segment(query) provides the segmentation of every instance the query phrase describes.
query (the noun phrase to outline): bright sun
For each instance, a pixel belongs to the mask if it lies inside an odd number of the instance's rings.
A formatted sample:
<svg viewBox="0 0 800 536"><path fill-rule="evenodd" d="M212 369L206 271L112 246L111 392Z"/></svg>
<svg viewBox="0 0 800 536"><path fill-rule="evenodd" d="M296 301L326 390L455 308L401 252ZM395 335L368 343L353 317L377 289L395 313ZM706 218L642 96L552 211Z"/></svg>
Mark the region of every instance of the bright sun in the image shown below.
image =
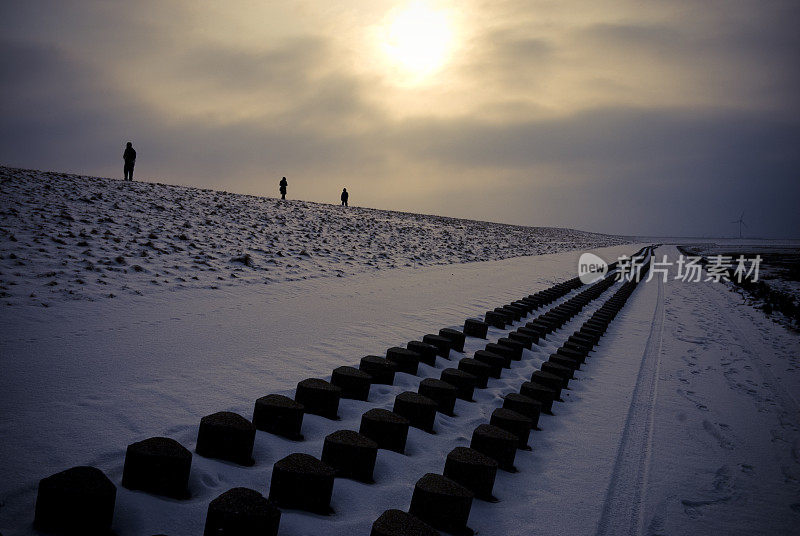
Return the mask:
<svg viewBox="0 0 800 536"><path fill-rule="evenodd" d="M421 77L431 74L441 68L450 56L453 38L451 25L446 12L434 8L425 2L415 2L390 16L386 30L384 45L384 50L391 60L402 67L411 74Z"/></svg>

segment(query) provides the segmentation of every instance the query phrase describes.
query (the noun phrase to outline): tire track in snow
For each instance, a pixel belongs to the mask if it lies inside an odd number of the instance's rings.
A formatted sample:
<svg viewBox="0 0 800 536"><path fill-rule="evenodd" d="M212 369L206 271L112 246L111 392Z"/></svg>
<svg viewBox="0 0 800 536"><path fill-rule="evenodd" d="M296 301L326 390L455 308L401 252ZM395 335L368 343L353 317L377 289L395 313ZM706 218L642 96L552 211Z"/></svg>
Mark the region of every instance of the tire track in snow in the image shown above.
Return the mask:
<svg viewBox="0 0 800 536"><path fill-rule="evenodd" d="M651 449L654 407L657 394L657 380L663 336L664 313L663 283L661 278L657 278L658 284L657 302L651 325L651 329L642 359L638 376L625 424L621 442L614 465L612 476L603 506L596 533L597 536L616 535L637 535L641 533L643 524L642 513Z"/></svg>

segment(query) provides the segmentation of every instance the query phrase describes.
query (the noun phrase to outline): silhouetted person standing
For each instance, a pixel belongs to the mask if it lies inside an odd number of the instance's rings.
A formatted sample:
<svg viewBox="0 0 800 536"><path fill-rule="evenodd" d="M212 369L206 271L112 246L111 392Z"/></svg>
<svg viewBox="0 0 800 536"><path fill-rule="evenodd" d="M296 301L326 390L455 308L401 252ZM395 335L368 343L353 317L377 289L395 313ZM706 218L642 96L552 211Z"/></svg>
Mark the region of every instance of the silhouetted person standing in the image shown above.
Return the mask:
<svg viewBox="0 0 800 536"><path fill-rule="evenodd" d="M133 148L131 142L127 142L127 144L123 154L124 166L124 176L126 181L133 181L133 174L136 157L136 152Z"/></svg>
<svg viewBox="0 0 800 536"><path fill-rule="evenodd" d="M283 177L279 183L280 187L281 199L286 199L287 187L288 183L286 179L286 177Z"/></svg>
<svg viewBox="0 0 800 536"><path fill-rule="evenodd" d="M342 206L348 206L349 193L347 192L346 188L343 188L343 190L341 194L341 202Z"/></svg>

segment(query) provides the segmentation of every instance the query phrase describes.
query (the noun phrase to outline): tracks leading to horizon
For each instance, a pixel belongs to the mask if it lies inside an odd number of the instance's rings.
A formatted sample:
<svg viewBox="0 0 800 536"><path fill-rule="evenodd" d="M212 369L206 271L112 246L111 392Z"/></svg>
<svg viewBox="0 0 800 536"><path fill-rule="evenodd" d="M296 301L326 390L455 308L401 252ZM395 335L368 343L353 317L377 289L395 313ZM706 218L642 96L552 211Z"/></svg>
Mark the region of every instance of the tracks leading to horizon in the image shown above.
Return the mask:
<svg viewBox="0 0 800 536"><path fill-rule="evenodd" d="M641 533L643 525L643 505L647 484L648 470L652 444L654 408L657 395L657 382L663 337L665 311L663 281L658 277L658 292L657 303L653 313L651 328L642 358L635 388L631 400L620 445L616 456L609 486L595 536L630 535L637 535Z"/></svg>

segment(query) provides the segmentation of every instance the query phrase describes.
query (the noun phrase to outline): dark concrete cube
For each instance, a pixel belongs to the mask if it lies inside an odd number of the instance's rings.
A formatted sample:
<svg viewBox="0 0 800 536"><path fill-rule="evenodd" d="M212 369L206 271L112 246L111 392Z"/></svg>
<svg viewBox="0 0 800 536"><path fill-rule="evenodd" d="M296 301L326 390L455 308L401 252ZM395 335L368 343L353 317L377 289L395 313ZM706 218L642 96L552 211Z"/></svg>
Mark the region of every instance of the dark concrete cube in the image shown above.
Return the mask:
<svg viewBox="0 0 800 536"><path fill-rule="evenodd" d="M303 440L301 430L304 412L304 406L285 396L276 394L271 394L260 398L256 401L253 413L253 424L257 429L294 440Z"/></svg>
<svg viewBox="0 0 800 536"><path fill-rule="evenodd" d="M498 339L497 344L511 348L514 352L512 359L518 361L522 359L523 351L525 347L523 343L511 339L507 337Z"/></svg>
<svg viewBox="0 0 800 536"><path fill-rule="evenodd" d="M589 345L574 341L568 339L563 345L563 347L579 352L583 355L587 355L591 351L591 347Z"/></svg>
<svg viewBox="0 0 800 536"><path fill-rule="evenodd" d="M303 405L306 413L317 415L334 420L338 420L338 408L341 395L341 389L324 380L315 378L309 378L298 383L295 395L295 401Z"/></svg>
<svg viewBox="0 0 800 536"><path fill-rule="evenodd" d="M423 337L423 342L433 345L437 348L437 355L449 360L449 353L453 346L451 340L440 335L429 334L424 336Z"/></svg>
<svg viewBox="0 0 800 536"><path fill-rule="evenodd" d="M280 522L281 512L257 491L242 487L237 487L229 490L211 501L208 508L203 536L277 536Z"/></svg>
<svg viewBox="0 0 800 536"><path fill-rule="evenodd" d="M590 319L584 323L584 326L595 330L601 333L605 333L607 329L609 322L598 320Z"/></svg>
<svg viewBox="0 0 800 536"><path fill-rule="evenodd" d="M452 349L458 352L464 352L465 337L464 333L455 329L449 328L444 328L439 330L439 336L445 337L451 341Z"/></svg>
<svg viewBox="0 0 800 536"><path fill-rule="evenodd" d="M553 332L566 322L566 315L561 314L552 311L547 313L538 319L534 321L534 324L539 324L545 326L549 333Z"/></svg>
<svg viewBox="0 0 800 536"><path fill-rule="evenodd" d="M488 383L488 379L491 374L491 367L488 365L472 358L462 358L458 364L458 369L475 376L476 380L476 387L482 389L487 387Z"/></svg>
<svg viewBox="0 0 800 536"><path fill-rule="evenodd" d="M526 313L527 314L531 312L532 312L535 307L529 302L525 299L524 299L513 301L511 305L514 305L523 309Z"/></svg>
<svg viewBox="0 0 800 536"><path fill-rule="evenodd" d="M547 361L558 364L565 367L570 368L574 371L580 369L580 362L568 357L557 354L551 354Z"/></svg>
<svg viewBox="0 0 800 536"><path fill-rule="evenodd" d="M473 494L463 486L444 476L432 473L428 473L417 481L413 493L409 512L437 529L459 535L472 535L473 531L466 527L473 499Z"/></svg>
<svg viewBox="0 0 800 536"><path fill-rule="evenodd" d="M435 366L437 353L438 353L438 348L430 344L419 341L410 341L407 345L407 349L415 352L420 355L420 362L424 363L431 366Z"/></svg>
<svg viewBox="0 0 800 536"><path fill-rule="evenodd" d="M572 368L549 361L544 361L541 366L541 370L558 376L562 378L562 388L567 387L569 380L573 378L574 373Z"/></svg>
<svg viewBox="0 0 800 536"><path fill-rule="evenodd" d="M520 344L527 349L531 349L534 343L533 337L528 336L518 332L510 332L508 335L508 339L512 341L516 342Z"/></svg>
<svg viewBox="0 0 800 536"><path fill-rule="evenodd" d="M616 315L615 313L609 310L601 310L603 309L597 311L593 314L591 318L598 320L602 322L610 323L614 319Z"/></svg>
<svg viewBox="0 0 800 536"><path fill-rule="evenodd" d="M374 408L364 413L361 420L359 433L371 439L376 442L379 448L395 451L402 454L404 451L407 439L409 426L409 420L402 416L382 408Z"/></svg>
<svg viewBox="0 0 800 536"><path fill-rule="evenodd" d="M509 393L504 397L503 408L509 409L528 417L531 421L532 428L538 429L538 422L542 407L541 403L538 401L518 393Z"/></svg>
<svg viewBox="0 0 800 536"><path fill-rule="evenodd" d="M591 349L594 347L594 339L595 338L583 335L579 332L575 332L567 339L570 341L575 342Z"/></svg>
<svg viewBox="0 0 800 536"><path fill-rule="evenodd" d="M561 347L557 349L557 353L566 357L574 359L580 363L586 362L585 361L587 353L577 351L570 348Z"/></svg>
<svg viewBox="0 0 800 536"><path fill-rule="evenodd" d="M493 459L497 462L500 469L511 472L515 472L516 470L513 465L519 441L517 436L496 426L488 424L481 424L474 430L471 441L470 447Z"/></svg>
<svg viewBox="0 0 800 536"><path fill-rule="evenodd" d="M191 465L192 453L175 440L164 437L154 437L136 443L130 444L127 448L124 464L122 486L132 490L139 490L178 499L189 499L188 481Z"/></svg>
<svg viewBox="0 0 800 536"><path fill-rule="evenodd" d="M487 337L488 329L489 324L485 322L475 319L466 319L464 326L464 332L465 336L467 336L484 339Z"/></svg>
<svg viewBox="0 0 800 536"><path fill-rule="evenodd" d="M508 361L505 357L496 354L485 350L477 350L474 355L474 359L488 366L489 368L489 376L495 378L500 378L502 369Z"/></svg>
<svg viewBox="0 0 800 536"><path fill-rule="evenodd" d="M283 508L298 509L320 514L331 514L330 502L334 485L335 469L310 455L302 453L294 453L276 462L273 467L269 496L269 500Z"/></svg>
<svg viewBox="0 0 800 536"><path fill-rule="evenodd" d="M493 411L489 424L503 429L515 435L518 439L518 443L517 448L522 449L529 450L528 443L531 428L533 428L533 421L524 415L512 410L504 408L498 408Z"/></svg>
<svg viewBox="0 0 800 536"><path fill-rule="evenodd" d="M604 335L604 330L598 329L586 324L580 328L579 332L591 338L596 342Z"/></svg>
<svg viewBox="0 0 800 536"><path fill-rule="evenodd" d="M434 426L435 418L438 407L438 403L427 397L414 392L406 391L396 396L393 409L393 412L409 420L409 425L430 433L434 433Z"/></svg>
<svg viewBox="0 0 800 536"><path fill-rule="evenodd" d="M386 510L373 524L369 536L439 536L440 533L416 517L403 511L395 509Z"/></svg>
<svg viewBox="0 0 800 536"><path fill-rule="evenodd" d="M594 331L596 333L604 334L608 328L608 322L602 322L598 320L588 319L583 325L581 329L587 328Z"/></svg>
<svg viewBox="0 0 800 536"><path fill-rule="evenodd" d="M534 322L535 324L538 323L545 326L548 332L549 333L553 333L558 329L566 322L566 318L564 318L564 315L560 315L552 312L545 315L547 316L541 317Z"/></svg>
<svg viewBox="0 0 800 536"><path fill-rule="evenodd" d="M370 355L362 358L360 362L359 369L372 377L372 383L377 384L392 385L394 381L394 376L397 369L396 365L388 361L383 357Z"/></svg>
<svg viewBox="0 0 800 536"><path fill-rule="evenodd" d="M474 375L455 368L448 368L443 370L440 376L441 380L452 385L456 388L456 396L461 399L467 401L472 401L473 393L479 379Z"/></svg>
<svg viewBox="0 0 800 536"><path fill-rule="evenodd" d="M377 456L378 444L371 439L359 433L349 430L339 430L325 437L322 454L322 461L335 469L337 477L350 478L362 482L373 483L373 473Z"/></svg>
<svg viewBox="0 0 800 536"><path fill-rule="evenodd" d="M455 401L457 397L457 391L456 387L444 381L431 378L426 378L421 381L418 388L419 394L427 397L433 400L437 403L437 410L444 414L452 416L454 412Z"/></svg>
<svg viewBox="0 0 800 536"><path fill-rule="evenodd" d="M488 325L493 326L500 329L505 329L506 325L511 323L510 319L504 314L498 313L494 311L487 311L484 317L485 321Z"/></svg>
<svg viewBox="0 0 800 536"><path fill-rule="evenodd" d="M252 423L243 417L233 412L218 412L201 418L195 451L201 456L220 459L247 466L253 465L252 452L255 438L256 428Z"/></svg>
<svg viewBox="0 0 800 536"><path fill-rule="evenodd" d="M529 382L524 382L520 389L520 394L541 402L542 408L542 412L548 414L552 414L552 405L556 398L556 393L552 390L540 384Z"/></svg>
<svg viewBox="0 0 800 536"><path fill-rule="evenodd" d="M540 338L546 335L552 333L556 329L553 321L542 317L540 317L535 320L527 323L525 327L531 330L535 330L540 334Z"/></svg>
<svg viewBox="0 0 800 536"><path fill-rule="evenodd" d="M580 312L583 306L580 302L585 301L578 296L569 301L559 306L559 311L567 313L571 317Z"/></svg>
<svg viewBox="0 0 800 536"><path fill-rule="evenodd" d="M547 327L529 322L524 326L517 329L519 332L533 336L537 336L539 340L544 339L549 332Z"/></svg>
<svg viewBox="0 0 800 536"><path fill-rule="evenodd" d="M490 343L485 346L485 351L490 352L496 355L501 356L504 360L503 364L503 368L510 368L511 362L516 359L516 351L510 347L496 343Z"/></svg>
<svg viewBox="0 0 800 536"><path fill-rule="evenodd" d="M471 491L476 498L487 501L496 501L492 494L493 486L495 481L498 465L495 460L471 448L463 447L455 447L447 456L443 474Z"/></svg>
<svg viewBox="0 0 800 536"><path fill-rule="evenodd" d="M394 363L398 371L416 376L421 356L417 353L408 349L399 347L393 347L387 350L386 359L390 362Z"/></svg>
<svg viewBox="0 0 800 536"><path fill-rule="evenodd" d="M529 295L529 296L522 298L521 302L522 301L530 306L535 308L534 309L539 307L545 303L544 298L541 296L533 295Z"/></svg>
<svg viewBox="0 0 800 536"><path fill-rule="evenodd" d="M540 384L554 391L556 400L560 398L561 392L563 385L563 379L559 376L539 370L540 371L534 371L531 376L531 382Z"/></svg>
<svg viewBox="0 0 800 536"><path fill-rule="evenodd" d="M495 308L495 311L501 313L505 314L513 321L517 321L521 319L523 315L521 311L505 306L503 307Z"/></svg>
<svg viewBox="0 0 800 536"><path fill-rule="evenodd" d="M586 328L583 325L578 331L574 332L570 337L574 340L582 341L595 346L602 335L601 333L595 333L591 332L590 328Z"/></svg>
<svg viewBox="0 0 800 536"><path fill-rule="evenodd" d="M520 335L524 335L532 340L533 344L538 344L540 337L540 331L531 329L524 326L517 328L516 333Z"/></svg>
<svg viewBox="0 0 800 536"><path fill-rule="evenodd" d="M369 374L353 367L346 366L342 366L333 370L331 378L331 384L341 389L341 397L344 398L365 401L368 399L372 378Z"/></svg>
<svg viewBox="0 0 800 536"><path fill-rule="evenodd" d="M528 327L532 329L541 328L548 330L552 329L553 325L557 323L554 314L552 310L541 315L526 323L526 327Z"/></svg>
<svg viewBox="0 0 800 536"><path fill-rule="evenodd" d="M602 338L603 334L594 330L590 328L582 327L577 333L581 335L585 339L589 340L593 346L597 345L600 339Z"/></svg>
<svg viewBox="0 0 800 536"><path fill-rule="evenodd" d="M528 307L512 303L504 306L503 309L511 311L515 314L515 319L518 320L528 315Z"/></svg>
<svg viewBox="0 0 800 536"><path fill-rule="evenodd" d="M40 480L38 487L35 509L34 528L41 531L57 534L70 535L109 536L113 518L116 494L116 487L100 469L86 466L78 466L60 472Z"/></svg>

